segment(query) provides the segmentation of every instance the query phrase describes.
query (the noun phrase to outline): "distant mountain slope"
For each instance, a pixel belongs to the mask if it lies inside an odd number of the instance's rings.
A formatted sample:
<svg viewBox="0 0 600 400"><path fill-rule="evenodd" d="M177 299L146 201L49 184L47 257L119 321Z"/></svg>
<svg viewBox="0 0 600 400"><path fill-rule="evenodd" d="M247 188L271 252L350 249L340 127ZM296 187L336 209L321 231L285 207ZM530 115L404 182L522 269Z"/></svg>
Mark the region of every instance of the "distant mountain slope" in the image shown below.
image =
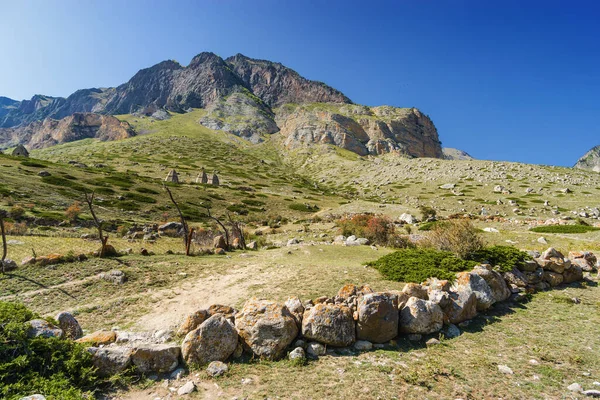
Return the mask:
<svg viewBox="0 0 600 400"><path fill-rule="evenodd" d="M448 160L473 160L474 158L470 155L464 151L458 149L452 148L444 148L442 149L444 158Z"/></svg>
<svg viewBox="0 0 600 400"><path fill-rule="evenodd" d="M23 143L28 149L37 149L88 138L95 138L103 140L115 140L127 138L135 135L133 128L126 122L119 121L116 117L90 113L76 113L60 120L56 120L48 118L42 121L37 121L27 125L13 128L0 128L0 143L6 146L12 146Z"/></svg>
<svg viewBox="0 0 600 400"><path fill-rule="evenodd" d="M600 145L594 147L590 150L583 156L580 158L574 166L574 168L592 171L596 172L600 172Z"/></svg>
<svg viewBox="0 0 600 400"><path fill-rule="evenodd" d="M174 61L164 61L153 66L139 71L127 82L115 88L91 89L80 90L65 98L36 95L32 99L18 102L6 98L7 106L0 104L0 127L10 127L50 118L59 119L77 112L92 112L104 114L126 114L138 112L153 112L161 108L176 112L183 112L190 108L205 108L223 97L233 93L248 90L263 100L270 106L276 106L288 102L342 102L351 103L349 99L340 92L322 83L309 80L302 77L296 72L278 63L262 60L255 60L239 54L226 61L213 53L203 52L192 59L189 65L185 67Z"/></svg>

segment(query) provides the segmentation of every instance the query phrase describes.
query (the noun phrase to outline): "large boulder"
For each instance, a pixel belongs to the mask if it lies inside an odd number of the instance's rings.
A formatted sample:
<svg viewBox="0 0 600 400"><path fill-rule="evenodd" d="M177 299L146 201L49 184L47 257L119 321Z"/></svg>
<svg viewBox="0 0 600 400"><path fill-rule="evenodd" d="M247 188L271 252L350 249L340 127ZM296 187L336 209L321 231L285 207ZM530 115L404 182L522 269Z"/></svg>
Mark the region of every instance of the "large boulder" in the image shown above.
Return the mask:
<svg viewBox="0 0 600 400"><path fill-rule="evenodd" d="M570 283L579 281L583 280L583 271L581 267L577 265L573 264L571 267L563 272L563 283L567 284Z"/></svg>
<svg viewBox="0 0 600 400"><path fill-rule="evenodd" d="M155 344L137 347L133 351L131 357L132 362L141 373L148 373L152 372L157 373L167 373L175 370L179 364L179 360L181 352L180 347L176 345L162 344Z"/></svg>
<svg viewBox="0 0 600 400"><path fill-rule="evenodd" d="M250 349L255 355L261 358L271 359L276 359L281 357L286 349L296 337L298 333L298 327L296 321L286 306L271 301L252 298L246 302L243 308L235 317L235 325L239 335L243 342L246 348Z"/></svg>
<svg viewBox="0 0 600 400"><path fill-rule="evenodd" d="M73 340L78 339L83 336L83 332L78 322L71 313L67 312L61 312L55 318L59 325L59 326L64 332L66 337Z"/></svg>
<svg viewBox="0 0 600 400"><path fill-rule="evenodd" d="M132 349L124 347L105 347L101 348L95 347L91 347L87 349L92 355L92 362L97 371L98 376L103 377L108 377L125 371L131 363Z"/></svg>
<svg viewBox="0 0 600 400"><path fill-rule="evenodd" d="M304 312L302 327L302 334L309 339L333 346L343 347L351 345L355 340L355 327L352 312L348 307L342 305L326 304L321 303Z"/></svg>
<svg viewBox="0 0 600 400"><path fill-rule="evenodd" d="M558 286L558 285L562 284L564 279L562 274L554 272L548 271L544 271L543 275L542 280L543 281L547 283L552 287Z"/></svg>
<svg viewBox="0 0 600 400"><path fill-rule="evenodd" d="M49 338L53 337L62 338L64 334L63 330L46 321L42 319L35 319L28 322L29 326L27 333L28 337L40 337Z"/></svg>
<svg viewBox="0 0 600 400"><path fill-rule="evenodd" d="M413 334L429 334L439 331L443 325L443 312L440 306L430 301L421 299L416 297L411 297L400 312L399 329L400 333Z"/></svg>
<svg viewBox="0 0 600 400"><path fill-rule="evenodd" d="M238 340L238 336L237 332L231 323L221 314L215 314L202 323L198 328L188 333L185 338L181 346L181 349L184 360L189 363L207 364L213 361L224 361L233 354L237 346Z"/></svg>
<svg viewBox="0 0 600 400"><path fill-rule="evenodd" d="M453 290L458 293L463 292L467 293L472 292L476 295L477 301L477 310L480 311L485 310L491 306L495 301L492 291L486 281L481 276L476 273L470 272L462 272L457 274L457 278L453 285Z"/></svg>
<svg viewBox="0 0 600 400"><path fill-rule="evenodd" d="M209 316L209 312L203 309L194 312L188 315L180 326L177 332L177 336L184 336L202 324Z"/></svg>
<svg viewBox="0 0 600 400"><path fill-rule="evenodd" d="M443 308L444 316L444 322L451 324L458 324L464 321L474 318L477 314L477 298L474 292L459 292L461 293L450 292L450 300L447 306Z"/></svg>
<svg viewBox="0 0 600 400"><path fill-rule="evenodd" d="M384 343L396 337L398 332L398 328L399 314L397 304L394 304L394 299L385 293L370 293L359 298L357 310L358 311L357 332L357 338L363 340L376 343Z"/></svg>
<svg viewBox="0 0 600 400"><path fill-rule="evenodd" d="M495 271L491 267L485 266L478 266L471 272L476 274L482 278L486 282L490 289L494 300L494 302L500 302L510 298L511 292L506 282L500 273Z"/></svg>

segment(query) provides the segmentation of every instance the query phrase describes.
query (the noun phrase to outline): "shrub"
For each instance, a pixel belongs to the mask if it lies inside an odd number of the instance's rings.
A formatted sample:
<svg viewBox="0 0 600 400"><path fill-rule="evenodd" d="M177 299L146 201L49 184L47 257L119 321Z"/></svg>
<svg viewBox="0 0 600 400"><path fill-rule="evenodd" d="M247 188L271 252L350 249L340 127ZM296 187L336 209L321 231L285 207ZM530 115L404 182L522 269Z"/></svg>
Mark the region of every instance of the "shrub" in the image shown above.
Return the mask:
<svg viewBox="0 0 600 400"><path fill-rule="evenodd" d="M265 205L265 203L261 201L248 199L243 199L242 202L243 203L249 206L257 207L261 207Z"/></svg>
<svg viewBox="0 0 600 400"><path fill-rule="evenodd" d="M354 235L366 238L373 243L377 244L402 248L409 246L409 242L396 233L394 224L389 218L367 214L358 214L348 218L343 218L336 222L341 231L341 234L345 236Z"/></svg>
<svg viewBox="0 0 600 400"><path fill-rule="evenodd" d="M289 209L297 211L306 212L311 212L318 211L320 208L316 205L310 206L312 205L307 204L297 203L293 203L288 206Z"/></svg>
<svg viewBox="0 0 600 400"><path fill-rule="evenodd" d="M487 262L494 266L500 266L502 271L509 271L518 266L523 265L526 260L531 258L527 253L519 250L511 246L493 246L478 250L470 254L466 258L469 260L480 262Z"/></svg>
<svg viewBox="0 0 600 400"><path fill-rule="evenodd" d="M151 194L159 194L161 193L157 191L149 188L143 187L139 187L135 189L135 190L140 193Z"/></svg>
<svg viewBox="0 0 600 400"><path fill-rule="evenodd" d="M227 207L226 209L232 212L236 213L240 215L247 215L249 212L247 208L243 205L239 204L235 204Z"/></svg>
<svg viewBox="0 0 600 400"><path fill-rule="evenodd" d="M91 354L87 352L85 346L66 339L50 338L28 338L27 333L27 326L26 321L36 318L35 314L22 305L8 302L0 302L0 398L18 399L36 392L41 392L49 398L63 399L67 400L84 398L92 395L86 391L92 390L97 381L92 364Z"/></svg>
<svg viewBox="0 0 600 400"><path fill-rule="evenodd" d="M65 217L70 221L76 221L78 217L81 213L80 203L76 201L74 203L65 210Z"/></svg>
<svg viewBox="0 0 600 400"><path fill-rule="evenodd" d="M422 216L422 221L433 220L436 218L437 214L436 210L430 207L424 205L419 207L419 211L421 212Z"/></svg>
<svg viewBox="0 0 600 400"><path fill-rule="evenodd" d="M600 228L584 225L552 225L550 226L541 226L535 227L530 229L530 231L538 233L547 233L570 234L578 234L590 232L600 230Z"/></svg>
<svg viewBox="0 0 600 400"><path fill-rule="evenodd" d="M126 199L144 203L148 203L153 204L157 202L154 198L136 193L126 193L123 195Z"/></svg>
<svg viewBox="0 0 600 400"><path fill-rule="evenodd" d="M7 235L18 236L22 236L26 234L28 229L26 223L13 223L4 221L5 226L5 230Z"/></svg>
<svg viewBox="0 0 600 400"><path fill-rule="evenodd" d="M25 209L19 205L15 205L10 209L9 214L12 219L16 220L20 220L24 217L25 213Z"/></svg>
<svg viewBox="0 0 600 400"><path fill-rule="evenodd" d="M424 248L420 249L403 249L387 255L367 264L376 269L387 279L400 282L414 282L419 283L424 281L431 276L440 279L454 280L456 273L470 269L478 263L472 261L468 261L460 259L450 252L444 251L440 251L433 249Z"/></svg>
<svg viewBox="0 0 600 400"><path fill-rule="evenodd" d="M450 251L459 257L464 258L468 255L483 248L484 244L479 232L469 220L452 220L436 224L432 229L423 244L428 247L443 251Z"/></svg>

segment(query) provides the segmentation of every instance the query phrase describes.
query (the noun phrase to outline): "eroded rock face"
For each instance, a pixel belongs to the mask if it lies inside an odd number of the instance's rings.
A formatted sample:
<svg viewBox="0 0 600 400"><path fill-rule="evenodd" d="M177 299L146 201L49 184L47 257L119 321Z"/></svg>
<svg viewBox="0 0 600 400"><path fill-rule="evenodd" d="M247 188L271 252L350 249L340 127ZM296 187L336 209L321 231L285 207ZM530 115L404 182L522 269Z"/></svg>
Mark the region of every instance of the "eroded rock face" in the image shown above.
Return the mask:
<svg viewBox="0 0 600 400"><path fill-rule="evenodd" d="M439 305L427 300L423 300L412 296L400 312L399 329L400 333L413 334L429 334L439 331L443 325L443 312Z"/></svg>
<svg viewBox="0 0 600 400"><path fill-rule="evenodd" d="M596 146L590 150L579 159L575 165L574 168L582 169L596 172L600 172L600 146Z"/></svg>
<svg viewBox="0 0 600 400"><path fill-rule="evenodd" d="M355 326L351 309L345 306L321 303L304 312L302 327L302 332L305 337L309 339L333 346L343 347L352 344L355 340Z"/></svg>
<svg viewBox="0 0 600 400"><path fill-rule="evenodd" d="M296 321L286 306L267 300L259 300L254 298L247 301L241 311L235 316L235 325L239 335L246 347L252 351L255 355L261 358L272 359L276 359L281 357L286 349L296 337L298 333L298 329Z"/></svg>
<svg viewBox="0 0 600 400"><path fill-rule="evenodd" d="M384 293L370 293L359 298L358 305L357 338L363 340L375 343L383 343L388 341L397 336L398 331L399 311L392 298Z"/></svg>
<svg viewBox="0 0 600 400"><path fill-rule="evenodd" d="M415 108L399 108L384 106L371 108L357 105L340 105L322 104L294 105L288 104L276 110L276 121L284 138L284 145L291 149L313 144L332 144L361 155L376 155L394 152L414 157L444 158L436 129L431 120Z"/></svg>
<svg viewBox="0 0 600 400"><path fill-rule="evenodd" d="M182 355L186 362L190 363L207 364L213 361L224 361L233 354L237 346L238 340L238 333L230 322L220 314L215 314L202 323L198 328L188 333L185 338L181 346Z"/></svg>

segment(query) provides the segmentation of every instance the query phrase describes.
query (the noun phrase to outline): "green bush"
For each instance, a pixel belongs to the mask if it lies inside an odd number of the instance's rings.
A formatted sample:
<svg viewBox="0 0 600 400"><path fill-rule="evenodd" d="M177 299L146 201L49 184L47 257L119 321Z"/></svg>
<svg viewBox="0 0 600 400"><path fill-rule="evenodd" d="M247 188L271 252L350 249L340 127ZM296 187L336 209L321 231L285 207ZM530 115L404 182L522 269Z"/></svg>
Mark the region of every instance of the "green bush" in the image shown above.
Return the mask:
<svg viewBox="0 0 600 400"><path fill-rule="evenodd" d="M261 207L265 205L265 203L261 201L248 199L243 199L242 202L243 203L249 206L257 207Z"/></svg>
<svg viewBox="0 0 600 400"><path fill-rule="evenodd" d="M136 193L126 193L125 192L124 197L130 200L131 200L144 203L148 203L152 204L157 202L154 198Z"/></svg>
<svg viewBox="0 0 600 400"><path fill-rule="evenodd" d="M306 204L297 203L293 203L288 206L290 210L292 210L304 212L313 212L318 211L319 207L315 205L313 206Z"/></svg>
<svg viewBox="0 0 600 400"><path fill-rule="evenodd" d="M161 193L157 191L146 187L139 187L135 189L135 190L140 193L151 194L159 194Z"/></svg>
<svg viewBox="0 0 600 400"><path fill-rule="evenodd" d="M37 161L23 160L25 161L21 161L21 165L36 168L43 168L47 166L47 164Z"/></svg>
<svg viewBox="0 0 600 400"><path fill-rule="evenodd" d="M227 207L226 209L232 212L236 213L240 215L248 215L249 211L244 205L240 204L235 204Z"/></svg>
<svg viewBox="0 0 600 400"><path fill-rule="evenodd" d="M538 233L546 233L569 234L577 234L590 232L600 230L600 228L584 225L552 225L550 226L541 226L535 227L530 229L530 231Z"/></svg>
<svg viewBox="0 0 600 400"><path fill-rule="evenodd" d="M450 252L427 249L403 249L382 257L375 261L368 263L368 265L376 269L387 279L400 282L413 282L420 283L431 277L435 277L441 279L453 280L457 272L468 270L474 267L477 263L474 261L468 261L460 259Z"/></svg>
<svg viewBox="0 0 600 400"><path fill-rule="evenodd" d="M487 262L494 266L500 266L502 271L509 271L518 266L523 265L525 261L531 258L527 253L519 250L511 246L492 246L474 252L465 257L469 260L480 262Z"/></svg>
<svg viewBox="0 0 600 400"><path fill-rule="evenodd" d="M16 399L39 392L49 398L71 400L84 398L91 395L90 391L98 383L92 363L91 354L87 352L85 346L66 339L50 338L28 338L26 321L38 317L23 305L6 302L0 302L0 397L4 399Z"/></svg>

